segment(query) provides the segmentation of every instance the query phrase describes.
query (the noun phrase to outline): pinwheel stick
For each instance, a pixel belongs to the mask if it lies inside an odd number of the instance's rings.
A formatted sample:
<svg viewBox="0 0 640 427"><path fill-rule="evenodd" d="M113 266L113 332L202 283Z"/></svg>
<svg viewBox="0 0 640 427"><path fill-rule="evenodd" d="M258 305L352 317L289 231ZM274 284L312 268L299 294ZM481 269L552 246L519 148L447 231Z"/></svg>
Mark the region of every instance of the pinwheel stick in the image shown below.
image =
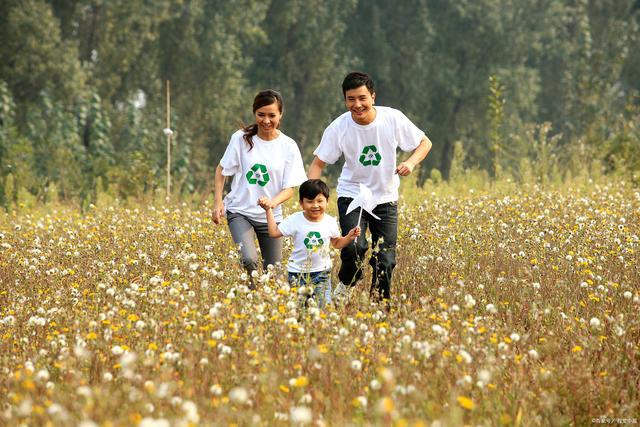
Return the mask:
<svg viewBox="0 0 640 427"><path fill-rule="evenodd" d="M359 217L358 216L357 226L360 226L360 222L362 215L363 209L361 206L360 210ZM358 237L356 236L354 240L354 244L358 243L357 242Z"/></svg>

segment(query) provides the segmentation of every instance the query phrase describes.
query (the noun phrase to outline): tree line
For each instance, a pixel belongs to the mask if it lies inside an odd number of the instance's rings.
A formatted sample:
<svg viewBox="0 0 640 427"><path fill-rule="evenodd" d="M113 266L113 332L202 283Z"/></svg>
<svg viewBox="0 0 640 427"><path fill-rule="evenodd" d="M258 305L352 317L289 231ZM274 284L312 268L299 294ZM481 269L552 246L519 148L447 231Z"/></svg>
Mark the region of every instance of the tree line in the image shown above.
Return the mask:
<svg viewBox="0 0 640 427"><path fill-rule="evenodd" d="M420 170L420 181L435 175L448 179L474 169L496 178L507 174L515 179L544 181L552 175L578 174L588 167L637 179L640 168L640 0L397 0L161 0L150 2L139 0L0 0L0 204L6 206L26 194L42 200L53 197L91 202L101 190L124 198L150 192L165 186L165 81L171 81L174 188L183 193L210 190L213 171L234 129L252 121L251 102L258 89L275 88L285 99L283 130L297 141L308 162L325 126L344 109L340 83L347 71L360 70L370 73L377 82L377 103L401 109L433 140L434 149Z"/></svg>

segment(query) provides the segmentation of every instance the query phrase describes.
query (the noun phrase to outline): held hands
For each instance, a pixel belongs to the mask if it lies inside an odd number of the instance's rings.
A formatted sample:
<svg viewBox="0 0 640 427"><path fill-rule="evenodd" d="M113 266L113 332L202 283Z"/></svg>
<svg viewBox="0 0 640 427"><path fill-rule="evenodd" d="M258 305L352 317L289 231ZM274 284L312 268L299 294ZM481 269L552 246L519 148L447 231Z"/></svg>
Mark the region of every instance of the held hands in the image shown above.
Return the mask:
<svg viewBox="0 0 640 427"><path fill-rule="evenodd" d="M221 219L225 214L225 209L223 201L218 203L215 203L214 206L212 213L212 221L216 224L220 224L221 220Z"/></svg>
<svg viewBox="0 0 640 427"><path fill-rule="evenodd" d="M264 196L258 199L258 205L259 205L266 211L274 208L278 205L275 203L270 199Z"/></svg>
<svg viewBox="0 0 640 427"><path fill-rule="evenodd" d="M411 174L415 167L415 165L408 161L406 161L399 164L394 172L401 176L406 176L410 174Z"/></svg>

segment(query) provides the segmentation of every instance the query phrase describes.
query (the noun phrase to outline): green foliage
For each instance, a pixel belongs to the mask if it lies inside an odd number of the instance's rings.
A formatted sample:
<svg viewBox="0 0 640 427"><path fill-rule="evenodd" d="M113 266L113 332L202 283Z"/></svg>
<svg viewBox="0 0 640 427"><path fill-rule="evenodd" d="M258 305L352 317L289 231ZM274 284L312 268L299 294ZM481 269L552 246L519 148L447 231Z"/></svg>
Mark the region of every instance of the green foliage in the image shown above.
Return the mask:
<svg viewBox="0 0 640 427"><path fill-rule="evenodd" d="M50 200L53 187L60 198L88 206L101 198L156 197L166 186L166 81L171 81L172 172L174 193L207 193L212 186L213 172L234 130L253 121L250 104L257 90L270 87L281 91L286 102L282 130L297 140L308 163L326 125L344 109L340 84L345 73L356 68L370 73L376 81L377 104L398 108L426 132L435 145L418 174L419 187L435 167L444 180L482 180L486 170L498 181L536 182L545 185L564 178L593 177L604 172L637 182L639 166L637 97L640 92L640 11L635 0L548 0L537 2L482 0L472 1L414 0L391 2L384 0L253 0L115 1L5 0L0 1L0 181L0 203L7 205L6 180L11 174L15 190L24 189L41 201ZM333 183L340 167L327 168L327 178Z"/></svg>
<svg viewBox="0 0 640 427"><path fill-rule="evenodd" d="M493 155L493 173L496 178L500 179L502 175L502 152L501 143L503 139L501 136L501 129L504 119L504 106L505 102L504 95L504 88L496 77L492 75L489 78L489 110L490 132L489 138L491 151Z"/></svg>
<svg viewBox="0 0 640 427"><path fill-rule="evenodd" d="M442 176L441 172L437 169L432 169L430 173L430 178L432 182L432 183L437 184L441 182L442 180Z"/></svg>
<svg viewBox="0 0 640 427"><path fill-rule="evenodd" d="M609 172L616 172L630 180L636 184L640 184L640 106L629 104L625 112L618 115L614 123L610 138L603 143L602 150L606 167Z"/></svg>
<svg viewBox="0 0 640 427"><path fill-rule="evenodd" d="M464 179L464 173L465 151L464 146L462 141L456 141L454 144L452 161L451 164L449 179L452 181L459 181Z"/></svg>
<svg viewBox="0 0 640 427"><path fill-rule="evenodd" d="M2 198L4 206L9 210L15 202L16 198L15 183L13 175L10 172L4 179Z"/></svg>
<svg viewBox="0 0 640 427"><path fill-rule="evenodd" d="M73 103L82 92L86 76L79 59L76 40L64 40L61 36L60 23L53 14L51 6L47 2L40 0L27 0L18 2L8 1L2 2L7 6L5 20L6 25L1 25L0 36L3 42L0 46L0 78L8 83L19 107L23 113L29 103L35 101L43 90L51 93L53 97L66 105Z"/></svg>
<svg viewBox="0 0 640 427"><path fill-rule="evenodd" d="M285 100L286 113L283 122L284 130L298 142L305 157L309 158L320 139L324 128L342 108L341 78L348 72L347 51L342 43L348 24L348 20L356 5L356 0L273 0L266 14L264 24L267 40L266 44L256 44L252 50L256 59L252 69L256 80L266 86L275 88L281 91Z"/></svg>

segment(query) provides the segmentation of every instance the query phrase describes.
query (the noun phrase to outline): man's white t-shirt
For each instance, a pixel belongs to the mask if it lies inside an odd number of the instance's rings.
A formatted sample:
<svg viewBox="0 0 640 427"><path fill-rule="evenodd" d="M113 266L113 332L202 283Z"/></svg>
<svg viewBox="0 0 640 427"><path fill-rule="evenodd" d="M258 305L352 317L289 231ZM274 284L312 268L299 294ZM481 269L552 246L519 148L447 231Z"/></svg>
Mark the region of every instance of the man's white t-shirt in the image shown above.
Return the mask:
<svg viewBox="0 0 640 427"><path fill-rule="evenodd" d="M305 273L324 271L331 269L332 264L330 254L330 239L341 236L337 222L335 218L327 214L325 214L321 221L313 222L305 218L304 213L301 211L289 216L280 223L278 227L283 236L293 238L293 249L288 264L288 272Z"/></svg>
<svg viewBox="0 0 640 427"><path fill-rule="evenodd" d="M264 196L272 199L284 189L298 186L307 179L301 155L298 147L294 140L282 133L274 140L266 141L255 135L251 138L254 144L252 150L243 138L244 132L238 129L232 136L220 163L223 176L232 176L231 190L223 200L227 211L242 214L255 221L266 223L266 215L264 209L257 204L258 199ZM283 218L281 206L277 206L273 212L277 222Z"/></svg>
<svg viewBox="0 0 640 427"><path fill-rule="evenodd" d="M426 134L412 123L401 111L388 107L376 106L376 116L373 122L367 125L359 125L353 119L350 112L346 112L334 120L325 130L320 144L313 153L325 163L333 164L344 154L345 162L337 184L337 197L355 197L359 194L360 182L371 190L378 204L390 202L398 200L399 176L395 173L397 148L408 152L416 149Z"/></svg>

